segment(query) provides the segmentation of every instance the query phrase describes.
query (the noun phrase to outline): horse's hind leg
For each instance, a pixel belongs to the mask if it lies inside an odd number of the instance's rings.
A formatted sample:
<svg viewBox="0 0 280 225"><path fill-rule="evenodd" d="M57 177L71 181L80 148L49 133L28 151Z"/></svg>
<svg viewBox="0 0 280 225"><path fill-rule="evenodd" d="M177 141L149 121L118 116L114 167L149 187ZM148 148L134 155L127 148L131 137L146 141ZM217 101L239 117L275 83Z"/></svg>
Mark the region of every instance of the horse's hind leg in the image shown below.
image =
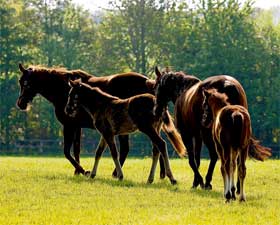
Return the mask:
<svg viewBox="0 0 280 225"><path fill-rule="evenodd" d="M127 135L120 135L118 136L120 147L120 155L119 160L122 167L124 163L129 152L129 136ZM115 168L112 174L113 177L117 177L117 172L116 168Z"/></svg>
<svg viewBox="0 0 280 225"><path fill-rule="evenodd" d="M210 190L212 189L211 181L212 181L213 174L218 157L217 152L215 148L215 144L210 131L209 132L209 129L201 131L203 132L204 142L208 149L210 158L210 163L208 167L208 169L205 180L205 189Z"/></svg>
<svg viewBox="0 0 280 225"><path fill-rule="evenodd" d="M172 184L176 184L178 182L174 179L170 166L169 159L165 141L162 139L153 127L149 128L145 128L143 129L139 128L139 130L146 134L151 140L153 144L153 146L157 146L156 147L161 154L164 160L165 170L166 170L166 174L170 180L170 181Z"/></svg>
<svg viewBox="0 0 280 225"><path fill-rule="evenodd" d="M235 194L236 188L234 178L235 173L236 169L237 159L237 153L239 153L235 150L232 151L231 160L231 196L232 200L236 200L236 196Z"/></svg>
<svg viewBox="0 0 280 225"><path fill-rule="evenodd" d="M93 178L96 176L98 165L103 152L104 152L105 148L106 148L107 144L104 138L102 137L101 137L95 154L95 159L93 169L91 172L90 177Z"/></svg>
<svg viewBox="0 0 280 225"><path fill-rule="evenodd" d="M153 146L153 150L152 148L153 153L152 158L152 165L148 179L147 183L151 183L149 184L153 183L155 174L155 172L158 160L159 160L160 153L156 146L154 144Z"/></svg>
<svg viewBox="0 0 280 225"><path fill-rule="evenodd" d="M196 162L194 152L193 145L193 141L191 137L186 133L187 134L181 135L183 140L184 144L188 150L188 156L189 164L192 169L194 174L194 178L192 188L196 188L199 184L203 189L204 185L203 179L199 172ZM183 132L180 133L183 134Z"/></svg>
<svg viewBox="0 0 280 225"><path fill-rule="evenodd" d="M240 196L239 200L242 201L246 201L246 198L244 188L244 182L246 174L246 167L245 162L247 157L248 151L247 149L241 149L240 154L240 162L238 166L238 175L240 182Z"/></svg>

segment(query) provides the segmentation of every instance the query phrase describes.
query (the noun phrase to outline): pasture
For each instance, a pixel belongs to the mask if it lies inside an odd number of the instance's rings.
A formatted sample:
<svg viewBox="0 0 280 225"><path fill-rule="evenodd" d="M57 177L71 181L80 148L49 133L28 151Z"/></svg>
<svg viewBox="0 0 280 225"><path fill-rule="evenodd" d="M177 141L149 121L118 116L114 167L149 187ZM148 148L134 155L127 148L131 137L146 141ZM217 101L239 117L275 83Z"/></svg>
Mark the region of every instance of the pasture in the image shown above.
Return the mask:
<svg viewBox="0 0 280 225"><path fill-rule="evenodd" d="M193 174L187 160L181 159L171 159L171 165L174 175L178 182L176 186L171 185L168 179L159 180L159 164L157 168L154 184L146 184L152 160L148 158L129 158L126 162L123 170L124 174L124 181L119 181L110 177L114 166L112 159L105 157L101 159L96 178L92 180L82 176L73 176L73 168L67 160L63 158L31 157L1 157L0 158L0 224L56 224L146 224L227 224L280 224L280 196L279 192L280 176L280 160L268 160L264 162L258 162L251 160L247 160L247 176L245 182L245 190L248 202L240 203L236 201L226 205L223 195L223 184L220 172L220 161L218 161L213 178L213 191L198 190L191 189ZM81 158L81 164L87 169L92 169L93 158ZM200 171L205 176L209 161L202 160Z"/></svg>

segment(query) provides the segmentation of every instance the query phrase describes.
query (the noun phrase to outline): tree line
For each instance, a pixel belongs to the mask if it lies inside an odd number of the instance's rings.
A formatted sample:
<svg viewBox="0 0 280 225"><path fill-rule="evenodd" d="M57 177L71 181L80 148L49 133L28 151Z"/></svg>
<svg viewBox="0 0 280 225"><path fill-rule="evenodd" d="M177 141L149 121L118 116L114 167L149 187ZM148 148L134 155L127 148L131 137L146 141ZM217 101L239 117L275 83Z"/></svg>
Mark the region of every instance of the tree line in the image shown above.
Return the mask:
<svg viewBox="0 0 280 225"><path fill-rule="evenodd" d="M154 77L153 69L156 65L162 68L168 66L177 71L183 71L203 79L211 75L224 74L232 75L242 83L247 95L254 133L263 143L276 149L280 147L280 121L279 117L280 105L279 87L280 83L280 25L274 23L272 11L266 10L261 10L254 7L253 0L242 3L238 0L197 0L190 6L187 1L171 0L112 0L109 8L94 13L74 4L71 0L62 1L58 0L0 0L0 107L0 149L7 151L14 151L15 142L33 139L51 139L60 140L62 136L61 126L56 119L51 105L43 98L37 97L33 100L32 109L28 112L22 112L17 109L15 104L19 91L18 79L20 74L18 68L18 63L22 62L26 66L30 65L61 66L70 69L82 69L97 76L101 76L128 71L135 71ZM92 130L85 130L83 136L87 139L92 139L95 135ZM135 133L135 138L142 139L139 135Z"/></svg>

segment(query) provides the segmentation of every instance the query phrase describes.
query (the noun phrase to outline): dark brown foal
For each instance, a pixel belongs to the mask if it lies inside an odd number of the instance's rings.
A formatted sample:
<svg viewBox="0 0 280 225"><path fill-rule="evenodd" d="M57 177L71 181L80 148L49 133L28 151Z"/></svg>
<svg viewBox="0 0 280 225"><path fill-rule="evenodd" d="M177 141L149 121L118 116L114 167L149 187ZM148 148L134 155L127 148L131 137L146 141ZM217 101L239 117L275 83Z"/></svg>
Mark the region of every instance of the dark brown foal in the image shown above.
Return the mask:
<svg viewBox="0 0 280 225"><path fill-rule="evenodd" d="M66 114L74 118L78 113L79 109L82 108L89 113L97 130L101 133L102 137L99 144L96 152L94 166L91 175L92 178L96 176L99 161L106 145L108 145L117 170L117 176L121 181L123 178L123 174L118 157L118 153L114 139L114 135L128 134L138 130L144 133L151 139L153 146L153 160L148 181L148 183L152 183L154 179L154 175L156 167L160 154L163 156L165 166L166 174L169 178L172 184L176 183L171 170L165 141L160 137L159 133L162 126L172 144L177 152L181 157L185 155L186 151L180 135L175 128L172 119L167 110L163 112L162 116L155 116L153 113L153 109L155 105L155 97L150 94L143 94L134 96L126 99L122 99L108 94L102 91L98 88L94 88L86 84L81 82L81 80L77 80L73 81L70 81L72 87L70 91L67 103L65 109Z"/></svg>

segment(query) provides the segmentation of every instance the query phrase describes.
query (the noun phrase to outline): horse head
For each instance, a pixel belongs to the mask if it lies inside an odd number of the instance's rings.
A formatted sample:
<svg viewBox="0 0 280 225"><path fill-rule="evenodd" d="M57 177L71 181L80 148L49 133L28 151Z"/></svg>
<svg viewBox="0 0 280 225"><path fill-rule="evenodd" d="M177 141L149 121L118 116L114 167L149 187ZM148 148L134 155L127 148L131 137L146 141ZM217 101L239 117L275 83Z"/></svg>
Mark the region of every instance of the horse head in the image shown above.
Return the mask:
<svg viewBox="0 0 280 225"><path fill-rule="evenodd" d="M81 79L71 80L70 78L68 83L71 89L70 90L68 95L68 99L65 108L65 114L69 116L70 117L74 117L78 114L80 105L80 90L82 86L82 82Z"/></svg>
<svg viewBox="0 0 280 225"><path fill-rule="evenodd" d="M202 92L203 94L203 100L202 107L203 111L202 122L202 126L209 128L212 124L215 116L217 114L220 109L229 104L230 104L228 101L228 96L224 93L223 93L218 92L218 90L214 88L208 89L208 90L203 88Z"/></svg>
<svg viewBox="0 0 280 225"><path fill-rule="evenodd" d="M36 95L38 91L36 89L37 85L36 84L36 78L33 73L33 71L31 68L25 69L22 64L19 64L19 68L22 74L19 80L20 90L20 94L16 103L18 107L22 110L26 110L29 103L32 102L33 99Z"/></svg>

